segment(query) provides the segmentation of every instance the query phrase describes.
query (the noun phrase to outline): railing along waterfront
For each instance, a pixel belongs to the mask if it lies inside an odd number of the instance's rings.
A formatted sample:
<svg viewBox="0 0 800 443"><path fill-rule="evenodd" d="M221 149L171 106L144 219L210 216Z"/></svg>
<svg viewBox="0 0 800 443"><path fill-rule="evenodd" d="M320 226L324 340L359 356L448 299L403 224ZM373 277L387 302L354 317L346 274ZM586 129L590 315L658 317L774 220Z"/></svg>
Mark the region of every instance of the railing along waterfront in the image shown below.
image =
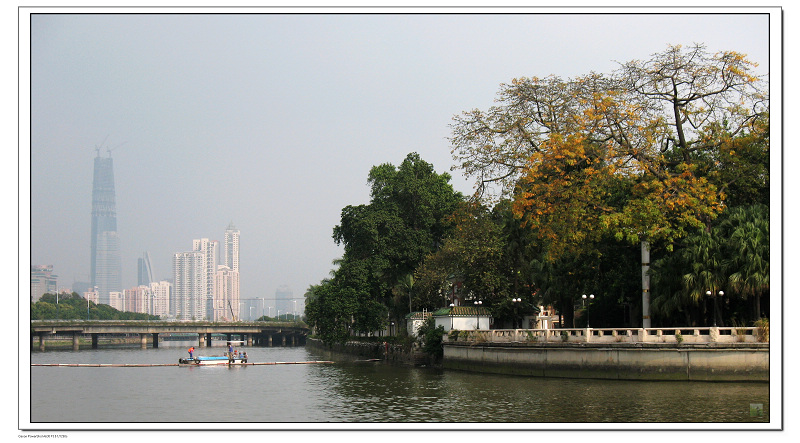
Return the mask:
<svg viewBox="0 0 800 443"><path fill-rule="evenodd" d="M525 343L529 344L568 343L594 343L603 344L626 343L671 343L675 344L728 343L769 343L768 335L762 333L758 327L677 327L673 328L584 328L562 329L507 329L485 330L454 330L445 334L443 341L453 343L463 342L470 343Z"/></svg>

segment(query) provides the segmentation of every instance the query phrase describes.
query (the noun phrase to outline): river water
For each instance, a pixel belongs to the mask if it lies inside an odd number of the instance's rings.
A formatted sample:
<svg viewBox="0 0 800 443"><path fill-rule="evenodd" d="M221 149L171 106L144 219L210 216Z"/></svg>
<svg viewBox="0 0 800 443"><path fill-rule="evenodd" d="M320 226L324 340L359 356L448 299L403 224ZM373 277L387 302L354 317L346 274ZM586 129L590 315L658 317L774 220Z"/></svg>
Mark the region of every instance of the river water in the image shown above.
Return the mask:
<svg viewBox="0 0 800 443"><path fill-rule="evenodd" d="M30 367L30 423L35 424L59 424L90 428L92 424L151 424L158 429L170 424L177 428L225 427L232 422L257 429L282 424L282 428L303 429L312 424L419 425L465 423L490 425L529 424L526 428L566 428L569 423L622 425L649 424L679 428L700 424L753 424L770 422L770 392L768 383L716 383L551 379L481 374L340 358L305 347L245 348L251 362L304 362L337 359L334 363L220 367ZM191 343L163 342L159 348L141 349L137 346L97 349L32 351L30 363L106 363L110 364L177 363ZM198 355L222 354L224 347L199 348ZM762 405L763 415L751 413L751 405Z"/></svg>

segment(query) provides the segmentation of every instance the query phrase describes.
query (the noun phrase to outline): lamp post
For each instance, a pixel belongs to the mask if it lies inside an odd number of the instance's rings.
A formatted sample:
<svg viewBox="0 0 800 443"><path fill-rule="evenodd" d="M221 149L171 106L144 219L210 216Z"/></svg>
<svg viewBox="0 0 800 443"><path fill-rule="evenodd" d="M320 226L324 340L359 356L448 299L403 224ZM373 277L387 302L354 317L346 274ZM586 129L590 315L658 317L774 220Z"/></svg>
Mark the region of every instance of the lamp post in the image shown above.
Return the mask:
<svg viewBox="0 0 800 443"><path fill-rule="evenodd" d="M512 329L516 329L517 323L517 319L518 315L517 312L517 308L518 304L522 301L521 298L512 298L512 304L514 313L513 316L513 322ZM520 327L521 329L521 325L520 323Z"/></svg>
<svg viewBox="0 0 800 443"><path fill-rule="evenodd" d="M454 303L452 303L448 306L450 306L451 327L451 331L454 327L454 316L453 318L454 312L453 314Z"/></svg>
<svg viewBox="0 0 800 443"><path fill-rule="evenodd" d="M713 295L712 291L709 290L705 292L707 296L713 297L714 307L714 312L712 324L713 327L717 327L718 306L717 305L717 297L721 297L724 296L724 291L720 290L717 295Z"/></svg>
<svg viewBox="0 0 800 443"><path fill-rule="evenodd" d="M480 329L479 318L479 314L476 308L476 330L478 330ZM478 300L474 302L474 306L475 305L478 307L483 304L481 300Z"/></svg>
<svg viewBox="0 0 800 443"><path fill-rule="evenodd" d="M582 305L585 306L585 303L588 297L590 303L594 298L594 294L590 294L587 298L587 295L583 293L582 298ZM587 317L587 329L591 328L590 327L588 308L586 311Z"/></svg>

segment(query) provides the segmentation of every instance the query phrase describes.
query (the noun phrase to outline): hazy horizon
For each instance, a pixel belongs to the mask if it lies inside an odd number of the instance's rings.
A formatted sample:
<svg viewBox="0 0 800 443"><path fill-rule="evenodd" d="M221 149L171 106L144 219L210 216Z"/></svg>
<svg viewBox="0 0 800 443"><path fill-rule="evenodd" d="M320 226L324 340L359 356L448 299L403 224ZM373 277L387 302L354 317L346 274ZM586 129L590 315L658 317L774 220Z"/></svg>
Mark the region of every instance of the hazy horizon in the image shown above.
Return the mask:
<svg viewBox="0 0 800 443"><path fill-rule="evenodd" d="M388 162L398 167L408 153L416 152L439 172L450 172L455 190L471 195L473 182L454 169L447 137L453 116L474 108L489 109L500 86L516 77L574 76L614 70L620 62L646 58L672 44L704 43L711 52L730 50L745 53L763 75L769 71L769 16L765 14L657 14L215 14L84 14L77 8L67 15L35 13L31 16L30 264L53 265L61 287L71 287L74 281L88 281L93 157L113 156L118 230L121 240L123 289L136 286L137 258L149 251L156 280L172 278L172 254L190 249L193 238L218 240L222 251L224 231L231 222L241 231L241 299L271 299L283 284L299 299L308 287L326 278L342 251L331 238L344 206L369 203L368 173L371 167Z"/></svg>

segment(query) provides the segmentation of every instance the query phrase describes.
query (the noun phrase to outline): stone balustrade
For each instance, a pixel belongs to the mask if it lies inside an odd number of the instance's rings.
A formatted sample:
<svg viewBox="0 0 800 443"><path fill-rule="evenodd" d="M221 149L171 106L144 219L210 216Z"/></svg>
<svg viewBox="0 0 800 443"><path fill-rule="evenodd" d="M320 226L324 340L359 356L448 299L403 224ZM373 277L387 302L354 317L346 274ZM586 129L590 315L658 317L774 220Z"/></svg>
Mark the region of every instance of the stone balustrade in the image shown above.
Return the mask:
<svg viewBox="0 0 800 443"><path fill-rule="evenodd" d="M552 329L517 329L471 330L452 331L444 336L444 342L499 343L525 343L529 344L568 343L595 343L599 344L630 343L671 343L675 344L730 343L759 343L768 342L768 337L761 337L758 327L677 327L675 328L598 328Z"/></svg>

